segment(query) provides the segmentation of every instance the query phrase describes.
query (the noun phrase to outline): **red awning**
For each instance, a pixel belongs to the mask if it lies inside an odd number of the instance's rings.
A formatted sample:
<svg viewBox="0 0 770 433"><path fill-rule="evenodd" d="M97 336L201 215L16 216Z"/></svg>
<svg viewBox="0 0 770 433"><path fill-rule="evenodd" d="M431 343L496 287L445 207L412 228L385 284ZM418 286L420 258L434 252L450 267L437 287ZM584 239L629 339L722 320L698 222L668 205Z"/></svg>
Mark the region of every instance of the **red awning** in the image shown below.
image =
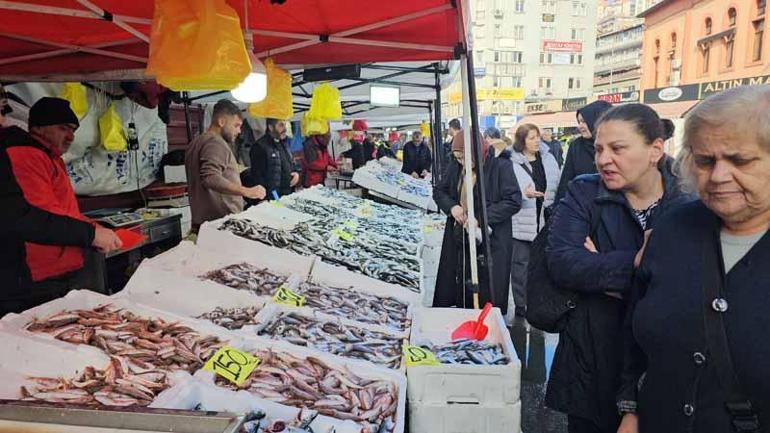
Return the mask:
<svg viewBox="0 0 770 433"><path fill-rule="evenodd" d="M284 66L297 66L327 64L353 64L373 62L435 60L453 59L456 43L465 41L459 20L460 12L451 0L424 0L367 2L359 0L286 0L284 4L273 4L267 0L248 0L249 28L254 31L254 48L259 57L272 56L277 63ZM154 0L13 0L0 2L0 79L42 79L51 75L86 75L100 73L103 78L139 77L144 69L149 52L148 40L154 5ZM227 0L239 13L243 19L244 1ZM191 62L195 60L195 53L190 53Z"/></svg>

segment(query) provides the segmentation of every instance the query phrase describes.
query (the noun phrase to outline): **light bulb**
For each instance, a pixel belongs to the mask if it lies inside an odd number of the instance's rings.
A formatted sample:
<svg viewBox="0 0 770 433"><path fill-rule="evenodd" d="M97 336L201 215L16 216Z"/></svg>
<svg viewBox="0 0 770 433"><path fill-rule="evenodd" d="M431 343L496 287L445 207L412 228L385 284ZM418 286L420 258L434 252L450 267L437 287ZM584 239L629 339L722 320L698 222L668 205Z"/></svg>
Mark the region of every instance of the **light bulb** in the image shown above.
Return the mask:
<svg viewBox="0 0 770 433"><path fill-rule="evenodd" d="M236 100L247 103L253 103L261 101L267 96L267 75L263 72L252 72L246 77L244 81L231 91L231 94Z"/></svg>

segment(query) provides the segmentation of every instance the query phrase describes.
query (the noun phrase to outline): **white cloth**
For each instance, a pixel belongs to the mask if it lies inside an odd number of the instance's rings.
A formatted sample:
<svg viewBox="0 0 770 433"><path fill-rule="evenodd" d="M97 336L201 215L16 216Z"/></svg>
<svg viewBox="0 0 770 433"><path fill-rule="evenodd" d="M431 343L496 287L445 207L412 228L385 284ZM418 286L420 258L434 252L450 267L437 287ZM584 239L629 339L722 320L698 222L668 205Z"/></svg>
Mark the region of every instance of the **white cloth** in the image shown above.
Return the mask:
<svg viewBox="0 0 770 433"><path fill-rule="evenodd" d="M519 152L513 152L511 159L517 181L522 192L522 207L512 218L512 238L524 241L533 241L537 234L538 223L537 217L536 198L527 198L524 192L529 185L534 185L534 180L520 164L525 164L532 170L531 165L524 154ZM547 185L544 198L543 209L553 203L560 178L561 172L555 157L551 154L547 145L541 144L540 149L541 158L546 176ZM545 223L544 210L541 212L539 226L541 230Z"/></svg>

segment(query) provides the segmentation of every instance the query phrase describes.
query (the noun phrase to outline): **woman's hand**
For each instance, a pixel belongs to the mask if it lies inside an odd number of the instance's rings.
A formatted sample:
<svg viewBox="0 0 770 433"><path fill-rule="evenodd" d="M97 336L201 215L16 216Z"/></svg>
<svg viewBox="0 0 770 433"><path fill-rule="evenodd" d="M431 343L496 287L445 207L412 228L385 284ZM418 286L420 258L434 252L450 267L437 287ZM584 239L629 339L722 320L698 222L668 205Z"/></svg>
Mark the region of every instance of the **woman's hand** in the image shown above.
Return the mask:
<svg viewBox="0 0 770 433"><path fill-rule="evenodd" d="M637 253L634 260L634 267L638 269L641 264L641 262L650 236L652 232L652 230L647 230L644 234L644 241L642 246L638 252Z"/></svg>
<svg viewBox="0 0 770 433"><path fill-rule="evenodd" d="M586 237L585 239L584 246L589 252L594 253L598 253L598 250L590 237Z"/></svg>
<svg viewBox="0 0 770 433"><path fill-rule="evenodd" d="M454 218L459 224L464 225L467 220L466 212L465 211L463 207L459 205L455 205L455 206L451 208L451 213Z"/></svg>
<svg viewBox="0 0 770 433"><path fill-rule="evenodd" d="M638 433L638 418L636 414L626 413L623 417L620 425L616 433Z"/></svg>
<svg viewBox="0 0 770 433"><path fill-rule="evenodd" d="M537 198L541 198L545 197L545 194L541 192L536 191L535 187L531 184L525 189L524 193L526 197L530 199Z"/></svg>

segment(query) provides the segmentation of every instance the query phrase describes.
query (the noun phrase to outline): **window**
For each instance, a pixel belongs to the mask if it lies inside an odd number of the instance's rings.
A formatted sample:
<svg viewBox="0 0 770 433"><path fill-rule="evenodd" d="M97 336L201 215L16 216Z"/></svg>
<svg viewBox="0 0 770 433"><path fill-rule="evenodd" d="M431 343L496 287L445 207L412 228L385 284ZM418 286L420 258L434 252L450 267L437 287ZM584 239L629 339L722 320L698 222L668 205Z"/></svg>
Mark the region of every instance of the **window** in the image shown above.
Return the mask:
<svg viewBox="0 0 770 433"><path fill-rule="evenodd" d="M523 57L523 52L519 51L495 51L494 56L494 62L521 64Z"/></svg>
<svg viewBox="0 0 770 433"><path fill-rule="evenodd" d="M556 1L554 0L542 0L542 5L543 13L553 14L556 10Z"/></svg>
<svg viewBox="0 0 770 433"><path fill-rule="evenodd" d="M524 26L522 25L518 25L514 26L514 39L519 40L523 40L524 38Z"/></svg>
<svg viewBox="0 0 770 433"><path fill-rule="evenodd" d="M572 30L571 28L571 39L573 40L580 41L584 40L584 37L585 29L577 29L573 28Z"/></svg>
<svg viewBox="0 0 770 433"><path fill-rule="evenodd" d="M516 13L523 13L524 11L524 0L515 0L515 5L514 9Z"/></svg>
<svg viewBox="0 0 770 433"><path fill-rule="evenodd" d="M734 39L735 35L733 34L725 37L725 41L726 45L725 46L726 50L725 67L729 68L733 67L734 49L734 43L735 43Z"/></svg>
<svg viewBox="0 0 770 433"><path fill-rule="evenodd" d="M581 54L571 54L570 57L570 64L577 65L582 65L583 63L583 55ZM606 59L606 57L602 59Z"/></svg>
<svg viewBox="0 0 770 433"><path fill-rule="evenodd" d="M730 27L736 27L737 13L735 9L736 8L730 8L728 12L728 23Z"/></svg>
<svg viewBox="0 0 770 433"><path fill-rule="evenodd" d="M511 87L518 88L522 87L522 77L520 76L513 76L515 77L511 77Z"/></svg>
<svg viewBox="0 0 770 433"><path fill-rule="evenodd" d="M766 9L766 0L757 0L757 16L761 17L765 15Z"/></svg>
<svg viewBox="0 0 770 433"><path fill-rule="evenodd" d="M711 43L712 42L707 42L702 44L701 48L702 54L702 73L707 74L709 70L711 44Z"/></svg>
<svg viewBox="0 0 770 433"><path fill-rule="evenodd" d="M541 89L545 89L550 90L551 88L551 78L544 77L540 77L538 81L538 88Z"/></svg>
<svg viewBox="0 0 770 433"><path fill-rule="evenodd" d="M494 27L494 35L496 38L502 36L501 27L501 25L499 24L495 24Z"/></svg>
<svg viewBox="0 0 770 433"><path fill-rule="evenodd" d="M573 89L577 90L582 88L581 87L582 83L580 78L569 78L568 81L568 89Z"/></svg>
<svg viewBox="0 0 770 433"><path fill-rule="evenodd" d="M672 51L676 52L677 42L677 37L676 33L672 33L671 36L671 45Z"/></svg>
<svg viewBox="0 0 770 433"><path fill-rule="evenodd" d="M486 17L486 11L484 10L477 10L476 13L476 21L483 21Z"/></svg>
<svg viewBox="0 0 770 433"><path fill-rule="evenodd" d="M753 22L754 30L754 40L752 60L755 61L759 61L762 59L763 43L763 39L765 23L765 19L760 19Z"/></svg>
<svg viewBox="0 0 770 433"><path fill-rule="evenodd" d="M654 62L654 83L653 87L660 87L658 86L659 78L659 57L655 56L653 60Z"/></svg>
<svg viewBox="0 0 770 433"><path fill-rule="evenodd" d="M552 53L541 52L540 55L540 64L551 64L552 62Z"/></svg>
<svg viewBox="0 0 770 433"><path fill-rule="evenodd" d="M587 3L583 2L572 1L572 15L575 16L587 16Z"/></svg>
<svg viewBox="0 0 770 433"><path fill-rule="evenodd" d="M657 39L655 41L655 53L656 55L660 54L660 41L661 40Z"/></svg>
<svg viewBox="0 0 770 433"><path fill-rule="evenodd" d="M707 35L711 35L712 33L712 27L713 27L711 18L706 18L705 23L705 34Z"/></svg>
<svg viewBox="0 0 770 433"><path fill-rule="evenodd" d="M551 40L556 39L556 31L555 27L542 27L541 30L542 35L542 39Z"/></svg>

